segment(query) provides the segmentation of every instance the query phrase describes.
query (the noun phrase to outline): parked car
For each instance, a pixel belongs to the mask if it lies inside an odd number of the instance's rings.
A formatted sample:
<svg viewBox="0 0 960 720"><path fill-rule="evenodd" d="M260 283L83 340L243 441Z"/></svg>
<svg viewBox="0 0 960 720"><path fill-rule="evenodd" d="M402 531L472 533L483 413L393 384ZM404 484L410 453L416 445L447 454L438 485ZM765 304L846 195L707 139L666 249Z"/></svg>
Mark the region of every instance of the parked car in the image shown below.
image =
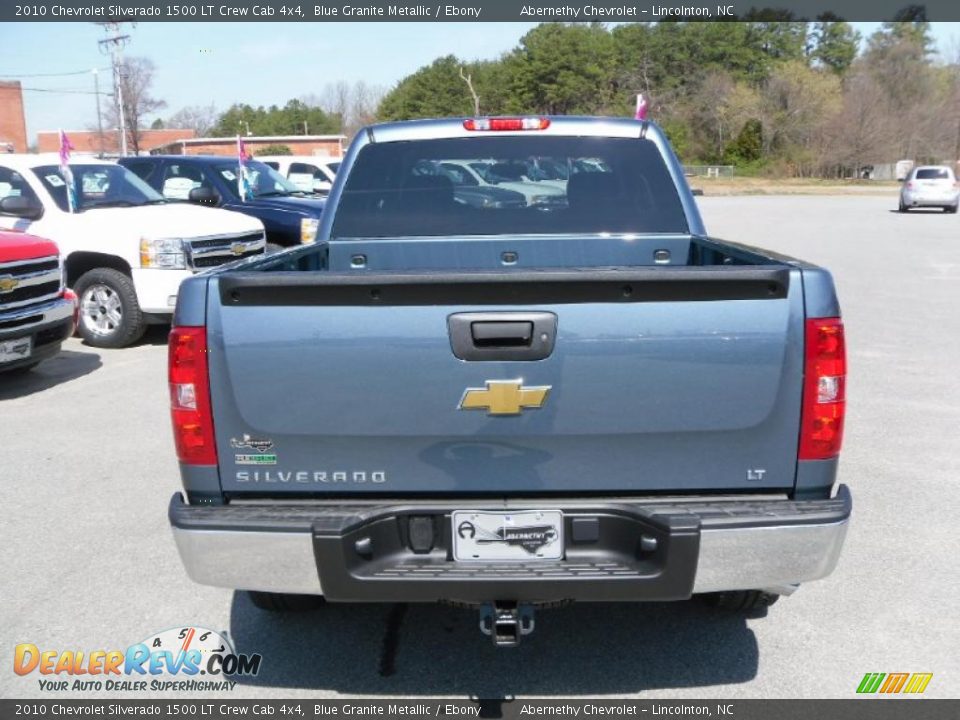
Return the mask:
<svg viewBox="0 0 960 720"><path fill-rule="evenodd" d="M54 356L60 351L61 343L73 333L77 309L77 296L65 286L63 269L57 245L51 241L20 232L0 232L0 373L29 371L44 360Z"/></svg>
<svg viewBox="0 0 960 720"><path fill-rule="evenodd" d="M457 173L461 176L455 184L475 184L479 187L493 187L518 192L525 198L528 206L537 206L541 208L562 207L566 202L566 190L555 185L532 181L525 179L526 167L524 163L506 160L499 162L475 159L445 159L441 164L448 176Z"/></svg>
<svg viewBox="0 0 960 720"><path fill-rule="evenodd" d="M70 164L77 211L69 211L67 183L56 155L42 155L0 155L0 228L26 231L55 240L63 254L67 285L80 297L79 333L91 346L110 348L124 347L138 340L150 323L168 323L172 315L180 282L198 271L264 252L265 242L262 222L238 213L170 203L122 165L83 157Z"/></svg>
<svg viewBox="0 0 960 720"><path fill-rule="evenodd" d="M257 156L257 160L271 167L289 180L302 191L325 195L330 192L341 159L327 156L292 155L290 156Z"/></svg>
<svg viewBox="0 0 960 720"><path fill-rule="evenodd" d="M119 162L131 170L167 199L217 207L242 213L261 221L265 228L269 251L314 241L325 200L304 192L264 163L254 160L246 163L251 179L252 196L241 200L238 183L239 177L239 164L236 158L217 156L157 156L121 158Z"/></svg>
<svg viewBox="0 0 960 720"><path fill-rule="evenodd" d="M947 166L918 166L911 170L901 188L899 206L899 212L904 213L915 208L938 207L949 213L957 213L960 202L960 185L952 169Z"/></svg>
<svg viewBox="0 0 960 720"><path fill-rule="evenodd" d="M448 180L453 186L454 199L460 203L480 209L522 208L527 206L527 198L519 192L499 187L479 184L475 177L457 165L444 162L420 163L414 170L414 178L432 176Z"/></svg>
<svg viewBox="0 0 960 720"><path fill-rule="evenodd" d="M493 123L449 119L372 126L355 135L316 244L190 279L183 285L170 342L172 417L185 497L173 496L168 515L185 569L196 582L247 590L258 607L281 610L323 597L332 602L454 602L478 607L481 628L498 645L513 645L533 629L535 608L573 601L668 601L702 594L727 609L759 609L834 570L852 511L848 488L835 485L845 409L845 353L839 307L830 273L809 263L709 237L666 135L652 123L623 119L505 118ZM536 206L480 210L457 202L452 183L419 172L425 164L488 156L503 161L527 155L603 159L602 169L570 176L566 206L546 212Z"/></svg>

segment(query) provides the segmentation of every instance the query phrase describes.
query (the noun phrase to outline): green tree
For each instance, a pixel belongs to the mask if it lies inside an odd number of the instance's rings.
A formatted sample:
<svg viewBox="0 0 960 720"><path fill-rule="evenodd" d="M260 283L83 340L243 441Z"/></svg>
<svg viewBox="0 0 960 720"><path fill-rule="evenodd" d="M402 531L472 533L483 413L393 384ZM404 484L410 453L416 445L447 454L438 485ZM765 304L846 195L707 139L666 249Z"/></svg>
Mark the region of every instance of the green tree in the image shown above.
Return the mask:
<svg viewBox="0 0 960 720"><path fill-rule="evenodd" d="M402 80L385 95L379 106L377 114L380 119L389 120L458 116L473 114L473 101L467 85L460 75L460 68L473 76L481 96L481 109L485 108L483 93L483 71L462 62L452 54L438 59Z"/></svg>
<svg viewBox="0 0 960 720"><path fill-rule="evenodd" d="M505 59L511 96L507 104L507 111L557 114L589 114L605 111L613 98L616 63L615 47L610 33L599 23L573 25L555 24L540 24L523 37L518 48Z"/></svg>
<svg viewBox="0 0 960 720"><path fill-rule="evenodd" d="M308 104L300 100L292 99L285 106L255 107L245 104L234 104L219 117L211 132L214 137L232 136L237 134L262 136L285 135L334 134L340 132L340 118L327 114L318 106Z"/></svg>
<svg viewBox="0 0 960 720"><path fill-rule="evenodd" d="M849 23L832 19L831 15L824 15L816 22L812 34L813 42L812 57L821 66L828 68L842 77L850 68L857 55L861 36Z"/></svg>
<svg viewBox="0 0 960 720"><path fill-rule="evenodd" d="M762 122L757 119L750 119L743 126L734 141L727 146L725 153L725 159L727 163L740 166L755 163L762 158L763 142Z"/></svg>
<svg viewBox="0 0 960 720"><path fill-rule="evenodd" d="M285 144L270 144L259 149L253 154L256 156L288 156L293 154L291 148Z"/></svg>

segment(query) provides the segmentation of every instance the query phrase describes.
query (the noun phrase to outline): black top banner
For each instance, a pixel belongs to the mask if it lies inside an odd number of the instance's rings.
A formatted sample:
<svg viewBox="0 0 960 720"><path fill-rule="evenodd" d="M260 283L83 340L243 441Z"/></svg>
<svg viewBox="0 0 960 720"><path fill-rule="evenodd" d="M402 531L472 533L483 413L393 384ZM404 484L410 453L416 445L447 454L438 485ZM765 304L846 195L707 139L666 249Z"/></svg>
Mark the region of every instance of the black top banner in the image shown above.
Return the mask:
<svg viewBox="0 0 960 720"><path fill-rule="evenodd" d="M0 7L0 21L83 22L125 21L148 22L188 21L193 22L348 22L363 21L386 22L496 22L519 21L542 22L627 22L768 20L773 21L826 19L856 21L960 21L960 0L929 0L913 3L906 0L693 0L654 2L643 0L425 0L418 1L374 0L237 0L154 2L147 0L35 0L21 3L4 2Z"/></svg>
<svg viewBox="0 0 960 720"><path fill-rule="evenodd" d="M463 720L482 719L511 720L553 720L560 717L593 720L605 718L674 720L681 717L708 717L723 720L932 720L954 720L960 707L958 700L808 700L620 700L575 698L523 699L519 698L489 699L386 698L346 700L295 698L270 698L263 700L239 700L197 697L161 700L73 700L48 697L32 700L0 700L0 718L30 718L34 720L50 720L67 716L112 718L128 716L146 716L160 720L181 720L185 718L209 720L252 716L262 720L321 719L328 720L380 718L387 720Z"/></svg>

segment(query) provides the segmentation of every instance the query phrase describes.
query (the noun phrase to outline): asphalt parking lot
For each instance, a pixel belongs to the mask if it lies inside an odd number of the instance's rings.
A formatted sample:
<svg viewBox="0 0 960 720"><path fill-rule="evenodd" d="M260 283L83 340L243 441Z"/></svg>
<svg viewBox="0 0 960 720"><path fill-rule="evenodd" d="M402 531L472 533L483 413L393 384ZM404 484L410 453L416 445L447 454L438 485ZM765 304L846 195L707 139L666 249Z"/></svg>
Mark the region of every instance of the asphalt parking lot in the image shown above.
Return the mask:
<svg viewBox="0 0 960 720"><path fill-rule="evenodd" d="M701 197L701 208L711 234L769 248L824 265L834 272L846 321L849 354L848 423L840 476L854 493L854 518L837 572L777 603L765 617L743 619L698 604L584 605L538 613L536 633L517 650L495 650L478 631L475 613L446 607L330 606L314 612L280 616L257 611L242 593L194 585L184 574L167 526L166 503L179 484L167 412L165 332L157 330L132 349L109 351L88 348L75 339L26 379L0 378L0 402L7 445L0 494L4 579L0 609L0 697L40 697L36 674L19 678L10 669L13 645L27 641L52 650L124 648L162 629L192 624L229 632L238 650L263 654L263 672L224 697L316 697L337 695L483 697L595 695L657 697L850 697L865 672L933 672L926 696L960 696L960 566L956 508L960 457L960 216L935 212L898 215L895 194L881 197Z"/></svg>

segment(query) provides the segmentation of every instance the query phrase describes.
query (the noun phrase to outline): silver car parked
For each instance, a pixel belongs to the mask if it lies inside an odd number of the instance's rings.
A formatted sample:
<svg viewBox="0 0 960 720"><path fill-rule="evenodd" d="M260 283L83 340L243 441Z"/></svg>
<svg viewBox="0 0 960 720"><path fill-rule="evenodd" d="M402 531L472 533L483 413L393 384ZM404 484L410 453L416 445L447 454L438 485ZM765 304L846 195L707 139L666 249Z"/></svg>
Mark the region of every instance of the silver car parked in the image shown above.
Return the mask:
<svg viewBox="0 0 960 720"><path fill-rule="evenodd" d="M901 189L899 205L899 212L907 212L911 209L923 207L941 207L945 212L956 213L960 204L960 186L952 169L946 166L918 166L909 173Z"/></svg>

